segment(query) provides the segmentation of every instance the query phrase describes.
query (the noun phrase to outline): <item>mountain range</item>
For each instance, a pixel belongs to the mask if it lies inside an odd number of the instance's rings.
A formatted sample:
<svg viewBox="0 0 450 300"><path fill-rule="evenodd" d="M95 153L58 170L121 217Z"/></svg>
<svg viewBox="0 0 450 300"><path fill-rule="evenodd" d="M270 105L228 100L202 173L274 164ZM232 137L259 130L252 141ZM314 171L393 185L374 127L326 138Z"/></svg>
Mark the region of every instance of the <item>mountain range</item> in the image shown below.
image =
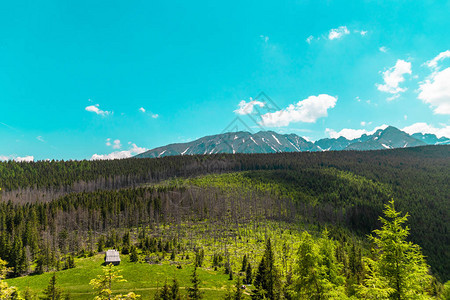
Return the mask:
<svg viewBox="0 0 450 300"><path fill-rule="evenodd" d="M389 126L384 129L380 129L370 135L365 134L358 138L350 140L343 137L322 139L315 142L309 141L295 134L281 134L271 131L261 131L253 134L245 131L231 132L208 136L203 137L191 142L171 144L149 150L134 157L137 158L151 158L178 155L213 154L220 153L266 153L289 152L320 151L363 150L374 150L413 147L434 144L450 144L450 138L443 137L438 138L433 134L427 134L417 133L410 135L392 126Z"/></svg>

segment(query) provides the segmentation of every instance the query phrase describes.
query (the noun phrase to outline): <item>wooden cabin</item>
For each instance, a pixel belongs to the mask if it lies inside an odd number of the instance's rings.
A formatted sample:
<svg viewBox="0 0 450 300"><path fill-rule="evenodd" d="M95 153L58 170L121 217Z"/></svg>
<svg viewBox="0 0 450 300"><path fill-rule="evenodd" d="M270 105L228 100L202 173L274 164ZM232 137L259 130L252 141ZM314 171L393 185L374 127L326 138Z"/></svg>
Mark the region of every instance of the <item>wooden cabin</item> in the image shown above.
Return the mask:
<svg viewBox="0 0 450 300"><path fill-rule="evenodd" d="M111 264L115 265L119 265L121 260L120 257L119 251L115 250L107 250L105 256L105 264L107 265Z"/></svg>

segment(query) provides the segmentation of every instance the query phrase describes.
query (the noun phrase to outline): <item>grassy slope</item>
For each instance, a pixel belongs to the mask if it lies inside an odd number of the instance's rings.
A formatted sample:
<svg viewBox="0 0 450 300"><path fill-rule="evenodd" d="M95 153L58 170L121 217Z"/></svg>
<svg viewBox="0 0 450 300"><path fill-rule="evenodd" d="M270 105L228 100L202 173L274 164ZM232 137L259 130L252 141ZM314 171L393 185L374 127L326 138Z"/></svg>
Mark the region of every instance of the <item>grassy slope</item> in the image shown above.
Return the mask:
<svg viewBox="0 0 450 300"><path fill-rule="evenodd" d="M158 265L152 265L144 263L135 263L129 262L128 256L123 256L123 261L117 268L122 271L121 273L127 282L113 284L113 291L115 294L120 293L126 293L133 291L142 296L143 300L154 294L158 287L162 286L166 279L171 283L171 278L176 277L179 282L182 292L185 293L184 288L191 285L190 280L193 268L191 266L187 266L182 269L178 269L173 265L166 264ZM93 257L76 260L76 268L57 272L57 285L65 291L70 293L72 299L93 299L92 288L89 284L89 281L102 273L103 255L96 255ZM228 280L228 275L224 275L220 270L216 272L211 270L199 269L198 273L202 283L201 287L205 294L205 298L212 299L225 295L227 288L232 282ZM16 286L20 291L24 291L28 288L34 293L41 293L47 286L52 273L46 273L39 275L28 276L6 280L10 286Z"/></svg>
<svg viewBox="0 0 450 300"><path fill-rule="evenodd" d="M295 259L301 232L302 226L268 221L260 224L252 223L245 226L241 225L237 228L230 224L223 233L228 232L227 237L223 236L215 240L205 233L212 229L207 222L198 222L176 226L163 226L153 229L165 236L170 236L175 233L179 235L181 244L192 243L205 250L204 267L198 269L199 278L202 282L201 287L205 294L205 299L221 299L234 282L229 280L229 276L224 274L225 257L217 271L213 271L212 258L214 253L224 254L225 250L229 254L231 266L235 274L240 270L242 263L242 257L246 253L255 273L264 250L266 236L271 238L275 250L276 264L281 272L286 272L286 268L295 268ZM172 278L176 277L181 287L182 293L186 293L185 288L191 286L190 280L193 268L193 260L195 256L194 251L186 251L190 258L186 260L181 252L177 255L174 261L184 267L177 270L175 263L169 260L170 254L165 254L162 264L133 263L129 261L129 255L121 255L122 262L118 267L127 283L117 283L113 288L114 293L127 293L132 291L147 299L156 292L157 287L161 287L166 280L171 283ZM76 259L76 268L57 272L57 285L70 293L73 299L92 299L93 295L89 281L102 273L103 255L99 254L92 257ZM10 285L18 287L22 292L29 288L33 293L40 294L47 286L52 273L22 277L6 280ZM283 254L282 247L285 242L288 247L288 257L283 267ZM314 226L309 226L309 230L316 239L320 236ZM232 231L242 238L234 238L230 236ZM157 256L161 257L162 253L151 253L152 257ZM140 254L140 260L143 261L144 255Z"/></svg>

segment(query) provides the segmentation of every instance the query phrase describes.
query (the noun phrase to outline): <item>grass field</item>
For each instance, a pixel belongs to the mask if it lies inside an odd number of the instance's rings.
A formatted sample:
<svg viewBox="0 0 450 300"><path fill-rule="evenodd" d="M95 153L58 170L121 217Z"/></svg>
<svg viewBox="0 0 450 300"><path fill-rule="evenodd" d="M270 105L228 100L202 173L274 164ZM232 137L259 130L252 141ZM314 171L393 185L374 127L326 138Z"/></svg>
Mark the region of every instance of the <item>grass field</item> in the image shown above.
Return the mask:
<svg viewBox="0 0 450 300"><path fill-rule="evenodd" d="M177 269L175 265L164 263L160 265L152 265L145 263L134 263L130 262L128 256L123 256L121 264L115 268L121 270L121 274L128 282L116 283L112 286L114 294L122 293L125 294L131 291L141 295L141 299L149 299L156 292L157 288L162 286L166 280L170 283L173 277L177 278L182 294L186 293L185 288L191 285L190 280L193 269L192 265ZM76 268L57 272L57 286L70 294L71 299L93 299L92 288L89 284L90 280L102 273L103 255L98 254L92 257L79 259L76 260ZM198 269L198 274L202 283L201 288L206 299L217 299L221 298L226 294L228 286L232 285L234 282L228 280L228 276L221 271L216 271L205 269ZM10 286L14 286L23 292L28 288L33 294L39 296L48 284L53 273L43 273L45 274L28 276L6 280Z"/></svg>

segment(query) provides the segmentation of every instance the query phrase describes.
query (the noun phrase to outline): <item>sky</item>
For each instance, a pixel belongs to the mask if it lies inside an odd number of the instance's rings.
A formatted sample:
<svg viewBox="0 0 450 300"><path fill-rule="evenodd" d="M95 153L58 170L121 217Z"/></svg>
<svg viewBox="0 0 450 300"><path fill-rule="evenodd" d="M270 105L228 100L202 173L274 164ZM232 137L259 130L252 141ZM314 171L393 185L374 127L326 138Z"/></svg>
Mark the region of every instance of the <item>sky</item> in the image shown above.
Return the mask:
<svg viewBox="0 0 450 300"><path fill-rule="evenodd" d="M271 130L281 133L294 133L311 140L342 136L354 138L389 124L410 133L423 131L450 138L450 1L407 0L387 1L336 1L330 0L260 1L8 1L1 4L0 16L0 160L92 159L123 158L166 144L187 142L203 136L238 130L250 131Z"/></svg>

